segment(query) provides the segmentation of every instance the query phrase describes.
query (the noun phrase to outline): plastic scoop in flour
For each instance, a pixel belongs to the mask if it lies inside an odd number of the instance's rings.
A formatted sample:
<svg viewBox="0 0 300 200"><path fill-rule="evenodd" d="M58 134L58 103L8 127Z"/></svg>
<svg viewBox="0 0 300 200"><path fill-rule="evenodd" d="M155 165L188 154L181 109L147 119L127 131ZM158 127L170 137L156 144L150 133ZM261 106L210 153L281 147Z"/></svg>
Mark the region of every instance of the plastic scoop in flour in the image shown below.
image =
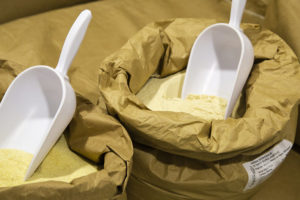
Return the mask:
<svg viewBox="0 0 300 200"><path fill-rule="evenodd" d="M228 101L225 113L225 119L229 117L232 112L237 99L245 83L253 65L254 57L253 48L250 41L240 28L240 24L246 0L232 0L231 14L229 24L220 23L212 25L205 29L197 38L192 48L183 85L181 97L184 99L190 94L202 94L221 97Z"/></svg>
<svg viewBox="0 0 300 200"><path fill-rule="evenodd" d="M91 12L85 9L78 17L69 32L66 39L56 68L54 69L48 66L39 65L29 68L18 75L11 84L7 90L0 105L0 149L16 149L33 154L33 158L25 175L25 180L32 175L64 130L71 120L75 111L76 105L76 100L74 91L68 80L67 73L69 67L84 37L86 30L91 19Z"/></svg>

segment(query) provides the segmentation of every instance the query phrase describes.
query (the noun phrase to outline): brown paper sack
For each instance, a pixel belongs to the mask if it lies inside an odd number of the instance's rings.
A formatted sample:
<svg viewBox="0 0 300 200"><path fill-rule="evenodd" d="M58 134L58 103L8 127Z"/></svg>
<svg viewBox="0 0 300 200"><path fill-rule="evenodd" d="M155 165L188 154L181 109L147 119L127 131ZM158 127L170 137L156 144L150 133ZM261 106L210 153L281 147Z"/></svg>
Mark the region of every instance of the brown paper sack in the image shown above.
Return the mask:
<svg viewBox="0 0 300 200"><path fill-rule="evenodd" d="M294 53L280 37L270 31L253 24L243 24L242 28L253 44L255 53L255 60L252 72L241 94L231 118L224 120L215 120L210 123L189 114L161 111L150 111L135 95L153 74L164 77L182 70L186 67L192 45L197 36L202 30L217 21L201 19L175 19L150 24L141 30L120 49L106 59L99 68L99 87L101 94L100 101L104 101L108 112L122 123L135 143L135 147L132 172L127 190L130 200L136 200L227 199L246 199L255 193L263 181L269 177L284 159L291 148L294 141L297 121L300 92L296 86L300 84L300 66Z"/></svg>
<svg viewBox="0 0 300 200"><path fill-rule="evenodd" d="M126 130L119 122L107 113L103 102L97 103L98 96L97 81L97 65L99 65L98 55L93 56L90 52L91 48L97 40L99 32L99 27L92 21L85 38L73 63L70 69L69 74L70 81L77 95L77 108L73 119L65 132L66 139L71 150L81 157L97 167L97 172L80 177L69 182L57 181L46 181L21 185L10 187L0 187L0 200L21 200L25 199L36 200L44 199L53 200L78 200L87 199L91 200L126 199L126 186L128 181L133 151L132 143ZM99 9L96 4L89 5L87 4L53 11L17 20L0 26L0 95L1 99L12 80L21 72L30 66L43 64L55 67L65 38L71 26L78 15L83 9L88 8ZM93 49L99 49L95 45ZM72 165L71 161L68 165Z"/></svg>

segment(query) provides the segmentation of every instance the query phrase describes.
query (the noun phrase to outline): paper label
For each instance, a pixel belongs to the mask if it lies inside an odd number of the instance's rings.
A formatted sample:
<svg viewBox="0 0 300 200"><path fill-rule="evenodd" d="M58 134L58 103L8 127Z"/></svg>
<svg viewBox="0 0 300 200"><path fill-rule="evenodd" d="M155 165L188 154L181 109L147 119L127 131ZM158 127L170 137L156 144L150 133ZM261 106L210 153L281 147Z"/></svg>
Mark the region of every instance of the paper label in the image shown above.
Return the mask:
<svg viewBox="0 0 300 200"><path fill-rule="evenodd" d="M293 144L289 141L284 139L270 150L262 155L253 160L249 162L244 163L243 165L246 170L248 174L248 182L244 189L244 191L251 189L261 183L269 177L272 173L283 161L286 157L288 153L291 149Z"/></svg>

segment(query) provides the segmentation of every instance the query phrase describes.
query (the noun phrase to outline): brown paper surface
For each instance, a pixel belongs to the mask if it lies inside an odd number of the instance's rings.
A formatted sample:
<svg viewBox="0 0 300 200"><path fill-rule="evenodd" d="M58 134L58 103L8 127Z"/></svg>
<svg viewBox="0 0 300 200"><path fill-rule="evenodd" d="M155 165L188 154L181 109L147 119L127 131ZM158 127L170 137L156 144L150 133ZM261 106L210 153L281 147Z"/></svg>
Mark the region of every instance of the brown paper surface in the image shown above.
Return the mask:
<svg viewBox="0 0 300 200"><path fill-rule="evenodd" d="M300 56L300 34L299 36L300 26L299 22L300 14L300 6L299 1L295 0L286 1L282 0L270 0L270 1L267 7L265 18L264 25L281 36L292 48L295 52L299 60ZM295 143L300 145L300 120L298 124L296 139Z"/></svg>
<svg viewBox="0 0 300 200"><path fill-rule="evenodd" d="M298 150L294 149L289 154L286 159L279 168L262 186L262 187L251 199L251 200L274 199L272 200L291 199L298 199L300 195L299 187L300 183L300 174L299 170L300 162L300 152L298 148Z"/></svg>
<svg viewBox="0 0 300 200"><path fill-rule="evenodd" d="M9 21L28 16L41 13L47 11L64 7L75 5L81 3L85 3L93 0L49 0L45 1L33 0L25 0L27 1L19 0L11 0L7 1L3 0L5 1L0 1L0 23L5 23Z"/></svg>
<svg viewBox="0 0 300 200"><path fill-rule="evenodd" d="M299 43L300 35L299 37L300 24L298 23L300 15L300 6L299 1L295 0L283 1L285 0L270 0L266 9L265 19L263 23L264 25L281 36L294 50L298 57L300 57L300 41Z"/></svg>

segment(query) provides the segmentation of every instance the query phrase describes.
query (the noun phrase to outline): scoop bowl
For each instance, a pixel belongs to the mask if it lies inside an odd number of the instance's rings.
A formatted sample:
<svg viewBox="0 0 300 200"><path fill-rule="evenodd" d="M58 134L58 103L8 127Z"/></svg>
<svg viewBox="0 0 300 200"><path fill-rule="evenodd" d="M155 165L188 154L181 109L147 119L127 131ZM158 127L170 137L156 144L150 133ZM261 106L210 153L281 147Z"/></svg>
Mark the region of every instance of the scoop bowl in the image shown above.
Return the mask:
<svg viewBox="0 0 300 200"><path fill-rule="evenodd" d="M245 34L240 30L239 26L242 14L246 1L244 0L233 0L230 23L229 24L221 23L215 24L208 27L199 35L194 43L191 51L181 95L182 98L186 98L190 94L203 94L221 97L227 100L227 105L225 113L225 119L231 115L236 101L245 83L253 65L254 57L252 44Z"/></svg>
<svg viewBox="0 0 300 200"><path fill-rule="evenodd" d="M1 123L0 128L1 132L6 134L0 134L0 147L3 149L18 149L33 154L34 156L25 177L28 178L38 166L64 130L71 120L75 110L76 104L76 99L74 91L69 82L62 77L59 73L52 68L47 66L35 66L23 71L13 82L8 89L0 105L0 119Z"/></svg>

